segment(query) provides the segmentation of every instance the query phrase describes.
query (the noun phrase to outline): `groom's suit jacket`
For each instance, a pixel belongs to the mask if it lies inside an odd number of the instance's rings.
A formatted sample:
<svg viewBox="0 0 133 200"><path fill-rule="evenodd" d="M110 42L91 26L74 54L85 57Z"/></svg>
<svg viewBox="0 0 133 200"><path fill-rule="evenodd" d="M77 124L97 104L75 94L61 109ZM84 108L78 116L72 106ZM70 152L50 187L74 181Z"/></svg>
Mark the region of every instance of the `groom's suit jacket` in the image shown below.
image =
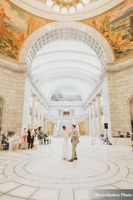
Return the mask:
<svg viewBox="0 0 133 200"><path fill-rule="evenodd" d="M74 145L79 143L78 131L76 130L75 129L72 133L71 138L71 143Z"/></svg>

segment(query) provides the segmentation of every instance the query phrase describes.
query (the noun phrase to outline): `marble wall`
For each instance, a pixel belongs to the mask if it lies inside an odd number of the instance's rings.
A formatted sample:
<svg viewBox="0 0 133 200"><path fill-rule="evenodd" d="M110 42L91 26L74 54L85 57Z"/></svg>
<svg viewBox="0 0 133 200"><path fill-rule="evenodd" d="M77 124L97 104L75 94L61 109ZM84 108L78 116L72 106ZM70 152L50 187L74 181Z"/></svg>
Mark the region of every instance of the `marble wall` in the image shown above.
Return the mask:
<svg viewBox="0 0 133 200"><path fill-rule="evenodd" d="M25 72L23 71L19 72L9 69L1 64L0 67L0 95L4 100L4 107L2 121L2 130L7 131L9 130L12 131L20 130L22 123L23 102L24 96L24 88L25 76Z"/></svg>
<svg viewBox="0 0 133 200"><path fill-rule="evenodd" d="M124 66L120 69L116 70L108 70L108 77L109 95L110 111L111 125L112 131L112 135L118 135L117 131L122 131L123 135L124 134L128 131L131 132L131 119L130 114L129 101L130 99L133 95L133 68L132 63L127 65L126 62L124 65L124 61L120 63ZM116 66L117 68L117 64L115 64Z"/></svg>

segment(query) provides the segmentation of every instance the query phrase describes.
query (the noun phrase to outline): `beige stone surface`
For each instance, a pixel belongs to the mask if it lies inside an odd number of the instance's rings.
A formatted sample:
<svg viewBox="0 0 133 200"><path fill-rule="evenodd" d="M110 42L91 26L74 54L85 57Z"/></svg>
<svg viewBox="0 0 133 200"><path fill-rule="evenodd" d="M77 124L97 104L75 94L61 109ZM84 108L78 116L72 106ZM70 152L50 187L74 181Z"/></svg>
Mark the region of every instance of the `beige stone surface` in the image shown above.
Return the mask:
<svg viewBox="0 0 133 200"><path fill-rule="evenodd" d="M111 121L112 135L118 135L117 131L121 131L125 135L127 131L131 132L131 123L129 103L130 98L133 96L133 67L128 67L123 70L115 72L109 71L108 74L108 79L109 93L110 113Z"/></svg>
<svg viewBox="0 0 133 200"><path fill-rule="evenodd" d="M0 65L0 96L3 97L4 101L4 105L2 126L2 130L7 131L5 130L10 130L10 131L14 130L18 130L19 131L21 127L22 119L23 106L24 92L25 73L26 72L21 72L13 71L12 69L8 69L5 67L1 67Z"/></svg>
<svg viewBox="0 0 133 200"><path fill-rule="evenodd" d="M0 200L62 200L90 200L92 190L99 189L124 189L128 188L133 189L133 161L132 159L133 153L130 146L116 145L104 145L97 139L93 145L91 144L92 138L88 136L81 136L77 149L78 160L71 162L62 159L62 152L63 138L59 138L51 137L51 144L47 145L39 145L37 149L19 150L15 152L11 151L0 151L0 158L2 165L3 171L0 172ZM71 154L71 144L69 139L70 149L70 156Z"/></svg>

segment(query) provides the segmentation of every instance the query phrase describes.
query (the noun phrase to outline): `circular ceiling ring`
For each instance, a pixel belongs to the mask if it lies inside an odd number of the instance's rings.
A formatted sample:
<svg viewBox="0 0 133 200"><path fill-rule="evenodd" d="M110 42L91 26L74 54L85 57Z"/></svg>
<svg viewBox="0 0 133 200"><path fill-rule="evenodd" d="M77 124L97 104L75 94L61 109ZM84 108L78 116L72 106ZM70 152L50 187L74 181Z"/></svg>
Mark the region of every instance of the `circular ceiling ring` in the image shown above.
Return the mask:
<svg viewBox="0 0 133 200"><path fill-rule="evenodd" d="M78 12L73 13L69 12L66 12L66 8L65 10L64 8L65 12L58 12L60 13L55 12L53 8L51 7L46 6L46 5L43 0L37 1L39 0L9 0L13 3L23 9L37 16L47 19L62 21L77 21L93 17L107 11L108 10L116 6L124 0L97 0L93 1L91 0L90 3L86 4L82 9L77 9ZM78 0L77 3L76 8L80 3L78 3ZM79 8L82 6L80 4ZM71 7L74 8L74 6ZM58 0L60 1L62 0ZM83 0L82 1L83 3Z"/></svg>

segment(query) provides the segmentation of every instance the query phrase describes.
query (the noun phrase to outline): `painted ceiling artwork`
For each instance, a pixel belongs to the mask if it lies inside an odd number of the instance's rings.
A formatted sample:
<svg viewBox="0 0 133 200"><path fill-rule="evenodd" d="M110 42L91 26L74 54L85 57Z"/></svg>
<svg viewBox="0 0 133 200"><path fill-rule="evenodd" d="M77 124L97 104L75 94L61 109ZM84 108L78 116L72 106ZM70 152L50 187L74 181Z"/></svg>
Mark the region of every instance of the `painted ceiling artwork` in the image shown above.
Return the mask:
<svg viewBox="0 0 133 200"><path fill-rule="evenodd" d="M126 0L116 7L98 16L82 21L84 23L92 26L98 30L99 32L103 34L110 44L114 52L115 58L117 59L124 58L122 57L129 55L127 56L133 55L133 27L132 23L133 23L132 17L133 19L133 0Z"/></svg>
<svg viewBox="0 0 133 200"><path fill-rule="evenodd" d="M18 60L19 52L21 46L26 38L33 32L38 28L50 22L50 20L40 18L33 15L27 12L8 1L6 0L0 0L0 54L7 57L17 60Z"/></svg>
<svg viewBox="0 0 133 200"><path fill-rule="evenodd" d="M20 50L24 42L30 35L32 33L39 28L49 23L54 22L51 20L42 18L34 15L20 8L8 0L0 0L0 56L9 59L13 59L14 61L18 61L19 55ZM133 4L133 0L125 0L114 8L98 16L80 21L83 23L92 26L96 29L106 38L110 45L113 51L116 60L120 59L126 56L132 56L133 54Z"/></svg>
<svg viewBox="0 0 133 200"><path fill-rule="evenodd" d="M51 97L51 101L82 101L82 98L79 90L70 86L61 86L63 87L59 88L53 93Z"/></svg>

